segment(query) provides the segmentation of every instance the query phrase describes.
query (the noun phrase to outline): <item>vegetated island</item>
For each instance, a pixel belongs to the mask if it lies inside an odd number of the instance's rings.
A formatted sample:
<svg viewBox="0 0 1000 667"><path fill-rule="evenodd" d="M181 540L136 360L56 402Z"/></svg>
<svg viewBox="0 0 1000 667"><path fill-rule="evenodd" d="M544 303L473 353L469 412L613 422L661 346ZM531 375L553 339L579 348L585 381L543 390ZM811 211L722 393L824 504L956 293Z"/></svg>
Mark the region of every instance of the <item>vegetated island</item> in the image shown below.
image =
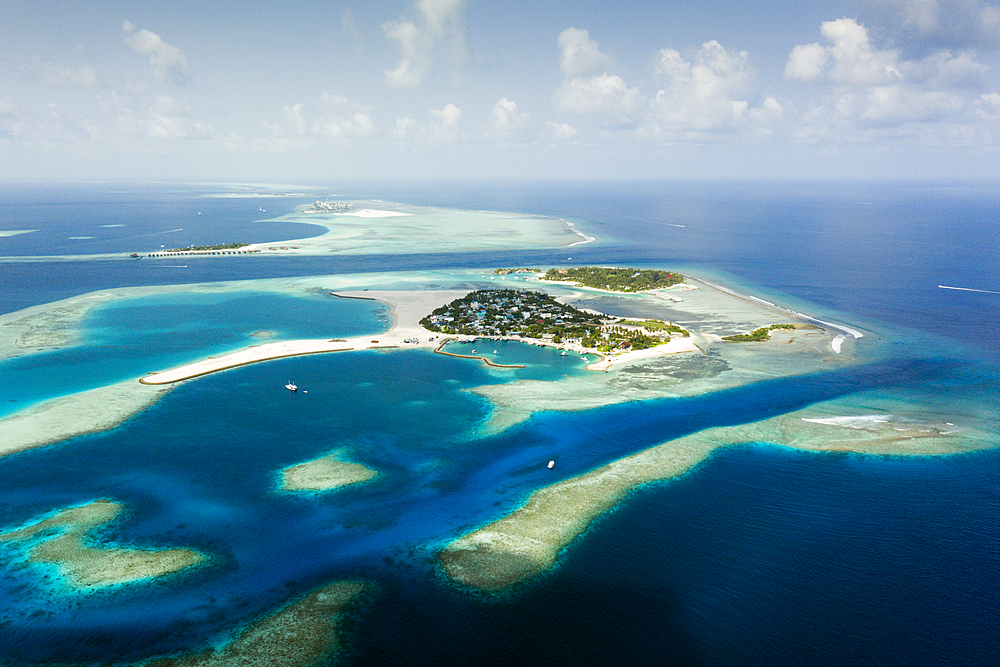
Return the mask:
<svg viewBox="0 0 1000 667"><path fill-rule="evenodd" d="M537 268L496 268L493 273L496 275L507 275L517 273L539 273L542 271Z"/></svg>
<svg viewBox="0 0 1000 667"><path fill-rule="evenodd" d="M722 337L722 341L735 342L762 342L770 339L770 331L779 329L793 330L797 328L795 324L774 324L769 326L759 328L748 334L736 334Z"/></svg>
<svg viewBox="0 0 1000 667"><path fill-rule="evenodd" d="M576 267L572 268L551 268L543 276L543 280L572 282L583 286L620 292L637 292L667 288L684 282L684 276L672 271L626 268L602 267Z"/></svg>
<svg viewBox="0 0 1000 667"><path fill-rule="evenodd" d="M235 250L250 245L249 243L239 242L237 243L230 243L210 245L195 246L191 246L166 250L161 252L169 252L173 253L180 252L210 251L221 250Z"/></svg>
<svg viewBox="0 0 1000 667"><path fill-rule="evenodd" d="M464 336L482 336L538 339L556 344L574 344L598 351L606 352L617 349L644 349L669 342L671 334L679 334L686 337L690 334L680 327L660 320L624 320L604 314L583 311L562 303L541 291L507 289L477 290L438 308L419 322L423 327L434 332Z"/></svg>
<svg viewBox="0 0 1000 667"><path fill-rule="evenodd" d="M355 207L349 204L341 202L317 201L313 204L304 206L300 209L304 213L347 213L355 211Z"/></svg>

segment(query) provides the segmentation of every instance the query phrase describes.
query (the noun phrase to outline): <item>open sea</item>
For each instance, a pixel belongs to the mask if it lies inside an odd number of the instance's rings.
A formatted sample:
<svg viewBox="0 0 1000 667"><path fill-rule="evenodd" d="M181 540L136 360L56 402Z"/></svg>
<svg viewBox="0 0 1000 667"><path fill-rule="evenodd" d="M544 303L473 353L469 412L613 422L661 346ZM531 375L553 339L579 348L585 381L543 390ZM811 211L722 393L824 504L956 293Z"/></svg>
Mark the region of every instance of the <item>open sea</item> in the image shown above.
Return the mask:
<svg viewBox="0 0 1000 667"><path fill-rule="evenodd" d="M0 532L61 509L105 497L127 504L126 516L94 533L103 543L199 549L211 564L154 581L87 593L70 593L46 566L25 566L23 544L0 544L0 665L114 664L201 648L318 586L345 578L371 584L343 618L341 665L404 665L997 665L1000 634L1000 448L935 458L801 452L762 442L721 449L681 478L640 488L562 552L556 569L500 595L473 593L448 581L434 564L437 549L458 535L509 512L533 490L675 437L712 427L754 422L843 396L883 398L987 432L1000 447L1000 191L995 184L751 183L454 183L338 183L312 197L210 198L216 185L0 184L0 315L103 289L256 279L477 267L606 264L673 269L864 331L881 351L855 365L758 383L692 398L640 401L575 413L543 413L498 435L477 435L491 407L469 388L520 379L549 380L585 373L582 360L509 343L500 356L527 368L506 372L421 350L315 355L252 365L188 381L114 430L0 458ZM93 309L79 326L76 342L45 353L0 360L0 417L46 400L272 339L377 335L389 317L378 302L289 295L248 287L244 290L135 296ZM318 235L320 227L268 220L315 199L392 201L456 209L513 211L568 219L599 242L557 250L310 257L249 256L174 262L125 260L127 253L229 241L268 242ZM334 451L384 472L376 480L325 494L278 494L276 470ZM292 396L279 387L290 378L309 391ZM551 472L536 462L558 458Z"/></svg>

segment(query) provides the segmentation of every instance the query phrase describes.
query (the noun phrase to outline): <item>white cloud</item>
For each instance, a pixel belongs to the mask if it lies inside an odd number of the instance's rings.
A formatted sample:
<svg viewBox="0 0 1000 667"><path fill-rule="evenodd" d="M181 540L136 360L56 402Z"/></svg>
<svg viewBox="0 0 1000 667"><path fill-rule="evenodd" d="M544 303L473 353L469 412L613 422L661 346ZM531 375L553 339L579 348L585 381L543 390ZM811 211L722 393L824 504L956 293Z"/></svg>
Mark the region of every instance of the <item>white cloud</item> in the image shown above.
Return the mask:
<svg viewBox="0 0 1000 667"><path fill-rule="evenodd" d="M566 28L559 35L557 41L560 51L560 64L562 72L569 77L581 77L606 72L612 69L612 63L610 58L599 50L596 42L590 39L588 30L573 28Z"/></svg>
<svg viewBox="0 0 1000 667"><path fill-rule="evenodd" d="M461 137L460 133L459 120L462 114L461 110L452 104L448 103L444 108L436 110L432 110L430 114L432 122L428 130L429 138L433 141L452 143Z"/></svg>
<svg viewBox="0 0 1000 667"><path fill-rule="evenodd" d="M634 115L643 105L645 101L637 88L629 88L620 76L603 73L589 77L577 77L565 81L555 95L556 107L559 112L580 115L598 115L608 124L614 126L626 126L635 123Z"/></svg>
<svg viewBox="0 0 1000 667"><path fill-rule="evenodd" d="M376 128L370 116L370 109L341 95L334 95L324 91L321 95L321 101L324 107L324 114L311 125L312 133L333 139L348 138L361 138L370 136L376 133Z"/></svg>
<svg viewBox="0 0 1000 667"><path fill-rule="evenodd" d="M73 86L88 87L97 86L99 82L97 74L89 65L82 64L75 68L57 66L48 63L40 66L39 80L48 85L69 87Z"/></svg>
<svg viewBox="0 0 1000 667"><path fill-rule="evenodd" d="M822 136L861 139L890 134L897 137L908 136L923 141L945 141L947 137L985 136L973 126L976 122L976 101L981 99L987 68L970 52L955 53L945 48L910 57L897 48L883 48L874 42L867 27L850 18L821 23L821 32L827 43L796 46L790 53L785 70L785 77L792 80L809 81L827 85L825 99L817 100L803 118L803 125L795 131L798 136L814 140ZM897 3L897 9L907 8L906 22L915 29L932 31L938 19L940 6L936 1Z"/></svg>
<svg viewBox="0 0 1000 667"><path fill-rule="evenodd" d="M457 70L461 69L468 57L463 20L465 7L464 0L418 0L416 7L420 18L416 21L401 19L384 23L382 27L387 38L396 42L400 52L400 59L395 68L385 71L386 84L393 87L414 87L420 84L431 68L437 52L443 49L448 52Z"/></svg>
<svg viewBox="0 0 1000 667"><path fill-rule="evenodd" d="M590 39L588 31L575 28L567 28L559 34L557 41L560 51L560 67L566 78L554 97L556 109L560 113L597 116L604 124L616 127L634 126L637 121L635 115L646 102L637 88L629 88L621 77L610 73L612 62L608 56L599 51L596 42Z"/></svg>
<svg viewBox="0 0 1000 667"><path fill-rule="evenodd" d="M559 142L568 141L575 139L578 133L577 129L570 125L563 123L547 122L543 134L542 138L551 141Z"/></svg>
<svg viewBox="0 0 1000 667"><path fill-rule="evenodd" d="M190 82L190 76L185 56L178 48L162 40L157 34L145 29L140 30L126 19L122 25L124 42L138 52L148 56L157 79L163 82L178 84L184 84Z"/></svg>
<svg viewBox="0 0 1000 667"><path fill-rule="evenodd" d="M393 138L400 140L404 140L412 137L413 133L420 130L419 124L414 119L407 117L402 118L397 118L395 122L395 129L393 133Z"/></svg>
<svg viewBox="0 0 1000 667"><path fill-rule="evenodd" d="M750 119L764 120L784 111L780 104L772 98L766 99L764 107L752 110L746 98L757 73L749 63L746 51L728 51L718 41L712 40L703 44L689 62L673 49L661 49L656 72L663 77L665 87L657 93L655 103L661 128L670 131L702 131L734 128Z"/></svg>
<svg viewBox="0 0 1000 667"><path fill-rule="evenodd" d="M392 136L398 142L409 145L413 148L421 147L425 148L436 145L453 144L467 138L461 129L460 120L463 112L453 104L449 103L440 109L434 109L429 112L430 121L426 126L421 124L415 119L408 117L397 118Z"/></svg>
<svg viewBox="0 0 1000 667"><path fill-rule="evenodd" d="M499 140L511 140L523 137L527 128L529 118L528 115L518 110L516 103L503 97L494 104L490 114L489 127L486 134L487 138Z"/></svg>

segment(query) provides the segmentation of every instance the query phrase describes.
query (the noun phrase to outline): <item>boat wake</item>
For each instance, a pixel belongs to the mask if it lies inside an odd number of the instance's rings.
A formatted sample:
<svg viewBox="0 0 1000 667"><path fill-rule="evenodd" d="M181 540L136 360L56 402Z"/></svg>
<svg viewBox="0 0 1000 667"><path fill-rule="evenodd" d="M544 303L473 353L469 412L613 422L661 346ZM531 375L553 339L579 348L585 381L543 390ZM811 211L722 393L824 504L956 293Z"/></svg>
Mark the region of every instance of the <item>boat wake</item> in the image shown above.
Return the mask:
<svg viewBox="0 0 1000 667"><path fill-rule="evenodd" d="M1000 294L1000 291L995 291L978 289L970 288L958 287L939 285L938 287L941 289L945 289L962 291L966 291L982 293L993 294Z"/></svg>

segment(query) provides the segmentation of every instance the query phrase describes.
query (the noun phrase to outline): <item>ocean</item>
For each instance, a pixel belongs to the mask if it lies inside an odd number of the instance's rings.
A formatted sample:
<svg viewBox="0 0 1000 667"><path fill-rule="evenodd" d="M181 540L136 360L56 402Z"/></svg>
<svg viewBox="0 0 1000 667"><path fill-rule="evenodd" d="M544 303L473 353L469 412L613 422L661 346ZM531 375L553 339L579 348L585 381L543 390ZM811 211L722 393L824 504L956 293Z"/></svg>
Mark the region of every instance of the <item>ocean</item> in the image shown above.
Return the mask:
<svg viewBox="0 0 1000 667"><path fill-rule="evenodd" d="M1000 194L987 184L757 183L348 183L281 198L211 198L222 186L85 184L0 186L0 230L39 230L0 238L0 314L111 288L136 287L135 296L90 310L57 350L0 361L0 416L52 398L272 339L374 335L385 330L387 314L381 305L318 294L296 297L255 284L208 293L181 288L196 283L512 266L606 264L675 269L862 332L880 351L856 364L693 397L633 402L575 413L545 413L499 434L477 434L491 406L471 388L520 380L553 380L585 374L581 360L509 343L499 356L527 367L504 372L419 350L318 355L252 365L186 382L120 427L0 459L0 530L15 528L64 507L107 497L128 504L127 516L96 532L100 543L195 548L211 556L211 564L150 582L85 593L69 592L47 567L25 566L23 545L0 544L0 665L122 663L201 648L324 583L354 578L370 585L344 617L339 665L469 664L844 665L993 665L1000 640L1000 448L947 456L905 457L803 452L760 442L720 449L684 476L638 489L561 553L555 569L501 594L476 593L453 583L437 567L434 555L449 539L511 511L532 490L675 437L706 428L752 422L840 397L906 407L984 431L999 443L1000 281L996 272ZM166 263L125 259L127 253L230 241L273 242L319 234L317 227L269 219L315 199L394 201L455 209L512 211L569 219L600 242L570 248L491 252L241 258ZM275 470L333 450L386 473L371 482L322 495L277 493ZM556 479L531 462L557 456ZM309 393L274 392L290 377Z"/></svg>

